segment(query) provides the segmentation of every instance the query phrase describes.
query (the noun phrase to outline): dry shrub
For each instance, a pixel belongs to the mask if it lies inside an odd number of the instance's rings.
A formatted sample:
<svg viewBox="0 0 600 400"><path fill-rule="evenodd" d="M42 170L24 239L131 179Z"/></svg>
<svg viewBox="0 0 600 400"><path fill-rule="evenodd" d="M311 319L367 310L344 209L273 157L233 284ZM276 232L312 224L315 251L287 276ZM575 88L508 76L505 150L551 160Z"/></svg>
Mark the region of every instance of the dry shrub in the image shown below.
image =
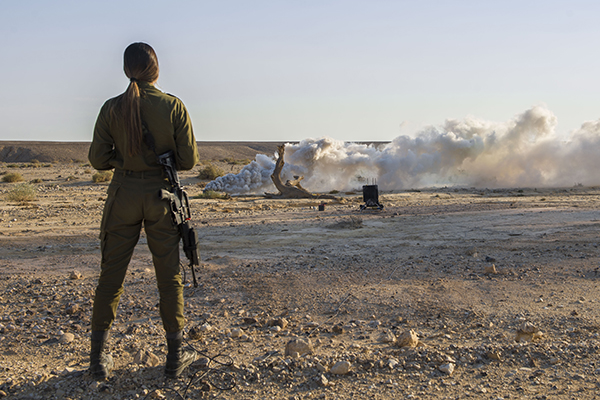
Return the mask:
<svg viewBox="0 0 600 400"><path fill-rule="evenodd" d="M113 176L113 172L111 171L102 171L92 175L92 180L94 183L98 183L107 182L111 180Z"/></svg>
<svg viewBox="0 0 600 400"><path fill-rule="evenodd" d="M21 174L17 173L7 173L2 177L2 181L5 182L19 182L24 181L24 179Z"/></svg>
<svg viewBox="0 0 600 400"><path fill-rule="evenodd" d="M36 178L32 180L29 182L32 184L38 184L43 182L44 181L40 178Z"/></svg>
<svg viewBox="0 0 600 400"><path fill-rule="evenodd" d="M207 190L209 191L205 191L201 194L194 197L196 198L203 199L230 199L231 197L230 195L221 193L215 191Z"/></svg>
<svg viewBox="0 0 600 400"><path fill-rule="evenodd" d="M24 203L35 200L36 196L36 188L32 185L28 183L22 183L17 185L7 193L7 197L9 201L13 201L21 203Z"/></svg>
<svg viewBox="0 0 600 400"><path fill-rule="evenodd" d="M213 180L221 176L225 175L225 172L220 168L216 166L211 163L209 163L202 169L200 171L197 177L198 179L207 180Z"/></svg>

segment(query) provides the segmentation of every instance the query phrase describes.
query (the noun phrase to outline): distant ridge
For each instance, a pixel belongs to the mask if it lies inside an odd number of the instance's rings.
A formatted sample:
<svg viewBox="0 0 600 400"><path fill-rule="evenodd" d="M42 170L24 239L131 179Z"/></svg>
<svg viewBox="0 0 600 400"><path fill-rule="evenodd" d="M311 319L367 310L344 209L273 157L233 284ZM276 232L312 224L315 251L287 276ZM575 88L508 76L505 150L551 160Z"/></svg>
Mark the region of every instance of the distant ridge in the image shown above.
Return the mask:
<svg viewBox="0 0 600 400"><path fill-rule="evenodd" d="M86 163L90 142L57 142L35 141L0 141L0 162L29 162L36 160L43 163L74 162ZM246 159L254 159L257 154L273 155L277 150L277 146L285 142L224 142L197 142L201 160L211 160L215 161L228 158L239 160Z"/></svg>

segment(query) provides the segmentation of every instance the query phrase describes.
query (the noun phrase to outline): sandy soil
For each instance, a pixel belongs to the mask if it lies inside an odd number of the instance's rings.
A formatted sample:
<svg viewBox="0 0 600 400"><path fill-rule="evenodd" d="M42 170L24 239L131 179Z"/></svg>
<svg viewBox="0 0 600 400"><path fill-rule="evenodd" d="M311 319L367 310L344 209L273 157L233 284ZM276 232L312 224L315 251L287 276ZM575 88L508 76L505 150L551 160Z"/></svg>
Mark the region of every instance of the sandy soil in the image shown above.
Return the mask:
<svg viewBox="0 0 600 400"><path fill-rule="evenodd" d="M600 397L599 255L600 188L486 190L450 188L380 194L384 209L359 211L361 192L339 194L340 201L325 200L324 211L318 211L319 200L268 200L258 196L235 197L229 200L192 199L193 219L201 237L202 264L199 289L186 285L187 340L203 354L180 380L165 381L162 376L166 350L158 310L151 258L143 234L132 260L110 346L117 366L109 381L97 383L87 374L90 313L100 258L97 236L107 184L94 184L85 164L69 163L36 168L0 166L0 172L20 172L27 181L39 178L37 200L27 204L0 201L0 396L28 399L125 399L148 398L297 399L397 398L432 399L592 399ZM182 175L190 196L201 193L196 169ZM311 345L286 352L286 345L298 338ZM1 196L10 191L14 183L0 183ZM400 340L412 331L414 342Z"/></svg>

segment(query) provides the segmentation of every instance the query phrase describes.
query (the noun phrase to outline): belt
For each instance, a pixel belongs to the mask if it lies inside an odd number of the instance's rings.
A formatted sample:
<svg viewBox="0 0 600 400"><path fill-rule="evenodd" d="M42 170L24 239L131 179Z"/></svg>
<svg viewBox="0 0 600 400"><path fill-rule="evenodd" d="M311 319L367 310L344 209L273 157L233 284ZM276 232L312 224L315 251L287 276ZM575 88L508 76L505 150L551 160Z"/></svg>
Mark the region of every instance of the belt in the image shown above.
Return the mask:
<svg viewBox="0 0 600 400"><path fill-rule="evenodd" d="M116 169L114 175L117 176L127 177L141 179L145 179L163 177L163 173L162 169L156 169L144 171L135 171Z"/></svg>

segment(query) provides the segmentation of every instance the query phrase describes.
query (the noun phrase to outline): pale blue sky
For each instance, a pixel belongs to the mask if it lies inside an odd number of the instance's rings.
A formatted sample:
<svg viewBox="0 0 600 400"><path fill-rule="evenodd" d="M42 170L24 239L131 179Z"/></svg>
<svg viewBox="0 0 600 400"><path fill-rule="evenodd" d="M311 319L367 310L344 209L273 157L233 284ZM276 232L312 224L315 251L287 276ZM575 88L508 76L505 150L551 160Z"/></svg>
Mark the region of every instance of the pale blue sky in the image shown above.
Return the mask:
<svg viewBox="0 0 600 400"><path fill-rule="evenodd" d="M401 134L412 134L425 125L440 125L447 118L463 118L469 115L488 120L505 121L534 105L544 104L558 116L558 133L566 134L584 122L600 118L600 58L597 46L600 42L599 1L493 1L277 0L149 1L56 1L0 0L0 85L0 140L90 140L97 112L104 101L124 91L128 82L122 71L122 51L132 41L145 41L156 49L161 67L159 87L182 98L191 113L197 140L288 141L325 136L348 141L390 140Z"/></svg>

